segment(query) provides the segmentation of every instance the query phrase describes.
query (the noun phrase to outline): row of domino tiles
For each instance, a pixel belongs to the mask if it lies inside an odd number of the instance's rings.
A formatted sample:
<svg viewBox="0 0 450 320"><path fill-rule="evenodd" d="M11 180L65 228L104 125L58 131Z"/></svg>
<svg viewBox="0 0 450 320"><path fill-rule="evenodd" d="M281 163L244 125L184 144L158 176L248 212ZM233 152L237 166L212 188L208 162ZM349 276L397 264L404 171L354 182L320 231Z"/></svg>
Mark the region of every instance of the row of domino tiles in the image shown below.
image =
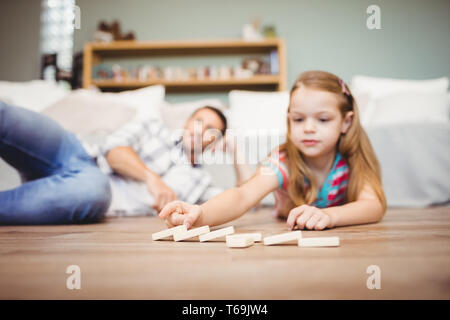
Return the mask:
<svg viewBox="0 0 450 320"><path fill-rule="evenodd" d="M201 243L222 237L226 237L226 245L231 248L243 248L251 246L256 242L263 240L264 245L275 245L293 241L297 241L299 247L335 247L340 245L339 237L323 237L303 238L300 230L265 237L262 239L262 233L244 233L236 234L233 226L227 227L212 231L211 232L209 226L204 226L187 230L186 226L182 225L160 231L152 234L152 240L160 240L172 237L174 241L181 241L193 238L198 236Z"/></svg>

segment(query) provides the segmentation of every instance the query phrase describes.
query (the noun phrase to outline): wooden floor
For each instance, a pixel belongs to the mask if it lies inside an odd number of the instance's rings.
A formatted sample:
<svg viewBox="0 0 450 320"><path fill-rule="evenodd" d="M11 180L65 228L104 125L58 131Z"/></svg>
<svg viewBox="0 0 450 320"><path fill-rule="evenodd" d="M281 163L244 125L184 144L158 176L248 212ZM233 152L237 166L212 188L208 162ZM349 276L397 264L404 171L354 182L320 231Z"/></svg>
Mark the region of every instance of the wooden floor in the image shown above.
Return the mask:
<svg viewBox="0 0 450 320"><path fill-rule="evenodd" d="M347 227L324 231L305 231L303 237L326 236L340 236L341 246L337 248L299 248L295 244L269 247L259 244L246 249L228 249L223 241L208 243L191 242L151 241L151 234L166 227L160 219L151 217L111 219L102 224L67 226L0 227L0 299L418 299L450 299L450 206L425 209L390 209L381 223L370 225ZM249 213L232 223L238 232L262 231L264 236L287 231L284 223L273 219L268 208ZM66 289L66 267L77 264L81 269L81 290ZM372 264L381 268L381 290L369 290L366 286L368 275L366 270Z"/></svg>

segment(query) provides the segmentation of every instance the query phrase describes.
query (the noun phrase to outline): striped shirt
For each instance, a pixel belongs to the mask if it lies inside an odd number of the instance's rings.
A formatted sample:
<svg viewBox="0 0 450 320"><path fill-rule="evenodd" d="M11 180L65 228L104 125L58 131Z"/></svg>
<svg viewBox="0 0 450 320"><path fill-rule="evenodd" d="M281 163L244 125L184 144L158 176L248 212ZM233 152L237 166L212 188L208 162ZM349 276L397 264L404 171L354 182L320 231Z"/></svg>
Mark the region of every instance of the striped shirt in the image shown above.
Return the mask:
<svg viewBox="0 0 450 320"><path fill-rule="evenodd" d="M130 146L149 169L159 175L168 187L172 189L180 200L193 204L203 202L223 191L221 188L211 186L211 175L200 165L193 166L184 153L182 146L181 139L175 139L169 130L159 119L150 118L139 121L133 121L122 127L107 138L105 143L97 147L97 152L89 152L96 159L98 165L103 172L108 175L112 191L112 202L108 212L109 216L158 214L152 208L154 200L145 183L116 174L110 167L106 160L106 153L117 146ZM90 145L89 150L96 150Z"/></svg>
<svg viewBox="0 0 450 320"><path fill-rule="evenodd" d="M316 199L312 205L319 208L323 208L345 204L346 199L346 193L348 185L349 173L349 169L346 159L339 153L337 153L331 169L321 188L316 195ZM280 151L277 149L270 154L260 165L270 168L277 176L279 188L276 191L286 194L288 190L289 182L289 177L287 153L284 151ZM309 187L309 183L308 179L305 179L306 189Z"/></svg>

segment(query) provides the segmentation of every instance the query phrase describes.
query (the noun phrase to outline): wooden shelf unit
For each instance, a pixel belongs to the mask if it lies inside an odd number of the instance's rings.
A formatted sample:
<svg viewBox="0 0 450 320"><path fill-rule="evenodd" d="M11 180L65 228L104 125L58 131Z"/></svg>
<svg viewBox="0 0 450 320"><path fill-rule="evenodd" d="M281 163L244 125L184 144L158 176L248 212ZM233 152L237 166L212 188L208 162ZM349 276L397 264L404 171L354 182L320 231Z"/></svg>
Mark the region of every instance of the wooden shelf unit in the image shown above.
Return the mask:
<svg viewBox="0 0 450 320"><path fill-rule="evenodd" d="M83 88L94 85L101 89L114 89L123 90L161 84L165 86L168 91L191 91L214 90L222 91L236 89L269 89L281 91L286 90L286 60L284 39L266 39L258 41L230 40L210 41L120 41L108 43L87 43L84 48L83 71ZM92 68L107 58L175 56L182 58L183 57L199 55L216 55L269 54L272 50L276 50L278 54L278 65L279 73L275 75L255 75L248 78L210 79L200 80L196 79L190 80L169 80L159 79L150 81L126 80L119 82L112 79L92 79Z"/></svg>

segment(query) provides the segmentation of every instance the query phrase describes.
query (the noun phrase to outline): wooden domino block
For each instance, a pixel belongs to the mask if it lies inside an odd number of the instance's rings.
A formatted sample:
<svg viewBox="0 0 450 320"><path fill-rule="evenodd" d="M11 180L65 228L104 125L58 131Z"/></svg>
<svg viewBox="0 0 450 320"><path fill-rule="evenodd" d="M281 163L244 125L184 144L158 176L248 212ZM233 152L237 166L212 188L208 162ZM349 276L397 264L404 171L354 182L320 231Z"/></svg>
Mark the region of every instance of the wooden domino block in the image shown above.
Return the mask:
<svg viewBox="0 0 450 320"><path fill-rule="evenodd" d="M291 232L286 233L265 237L264 240L264 245L270 245L279 244L295 240L297 240L301 239L301 231L293 231Z"/></svg>
<svg viewBox="0 0 450 320"><path fill-rule="evenodd" d="M233 236L226 236L226 245L231 248L245 248L253 245L254 244L254 240L252 238L248 237L238 237L231 235Z"/></svg>
<svg viewBox="0 0 450 320"><path fill-rule="evenodd" d="M180 232L186 232L187 230L186 226L184 225L181 225L158 232L152 234L152 240L160 240L174 235L175 233Z"/></svg>
<svg viewBox="0 0 450 320"><path fill-rule="evenodd" d="M240 233L231 235L233 237L248 237L253 239L255 243L256 242L260 242L262 239L262 233Z"/></svg>
<svg viewBox="0 0 450 320"><path fill-rule="evenodd" d="M174 235L174 241L181 241L208 233L210 232L209 226L203 226L201 227L200 227L188 230L185 232L176 232Z"/></svg>
<svg viewBox="0 0 450 320"><path fill-rule="evenodd" d="M302 238L298 240L298 245L301 247L332 247L339 246L340 244L339 237L314 237L312 238Z"/></svg>
<svg viewBox="0 0 450 320"><path fill-rule="evenodd" d="M199 238L200 242L203 242L226 236L234 233L234 227L232 226L228 227L226 227L221 229L215 230L205 234L200 235Z"/></svg>

